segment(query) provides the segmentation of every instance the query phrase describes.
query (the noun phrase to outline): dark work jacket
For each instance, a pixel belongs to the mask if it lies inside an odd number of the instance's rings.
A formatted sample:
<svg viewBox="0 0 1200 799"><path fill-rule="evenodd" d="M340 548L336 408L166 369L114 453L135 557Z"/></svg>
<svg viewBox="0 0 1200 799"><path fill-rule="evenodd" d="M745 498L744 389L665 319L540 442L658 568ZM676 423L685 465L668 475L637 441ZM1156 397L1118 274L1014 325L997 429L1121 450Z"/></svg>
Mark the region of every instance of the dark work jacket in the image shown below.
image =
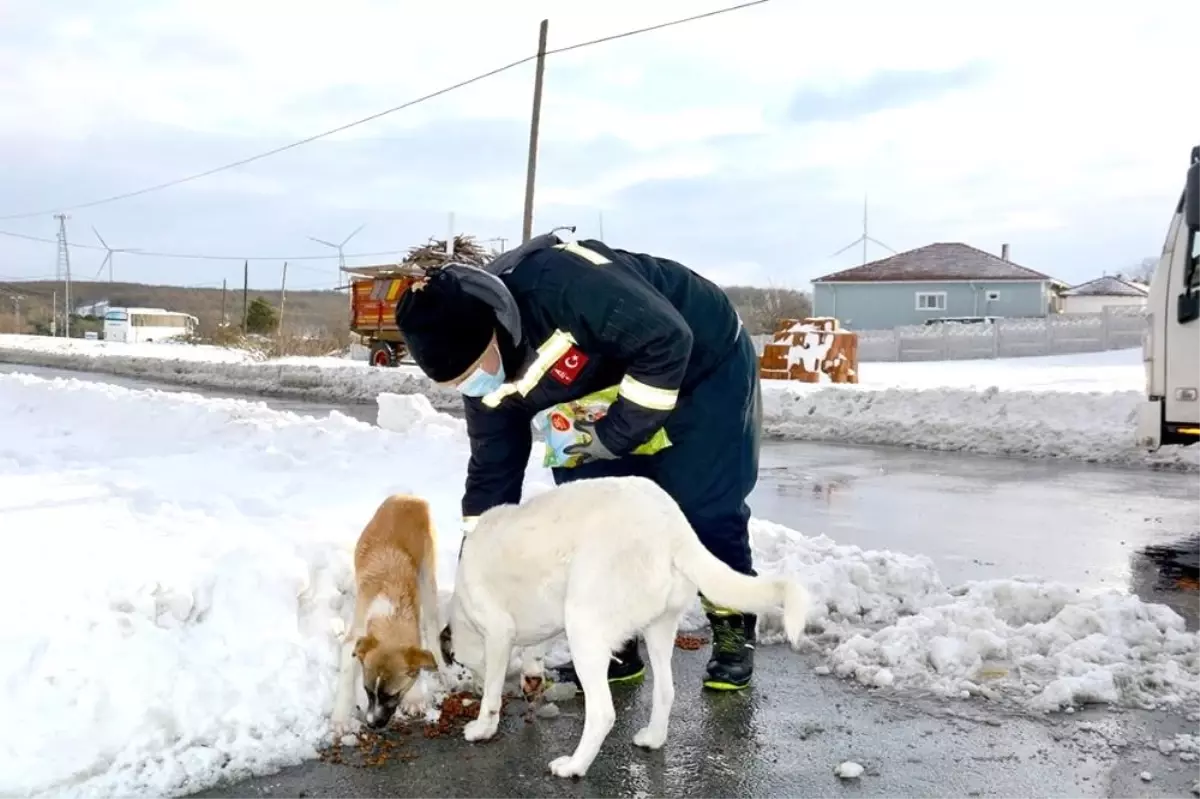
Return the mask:
<svg viewBox="0 0 1200 799"><path fill-rule="evenodd" d="M461 512L468 520L499 504L518 504L532 444L531 418L540 411L619 384L618 398L596 426L596 436L614 454L622 457L648 439L667 419L679 394L686 394L732 352L742 324L726 294L716 285L674 261L608 247L595 239L563 244L554 236L541 236L485 266L505 284L519 313L522 337L518 347L502 330L499 340L508 383L485 398L464 397L471 454Z"/></svg>

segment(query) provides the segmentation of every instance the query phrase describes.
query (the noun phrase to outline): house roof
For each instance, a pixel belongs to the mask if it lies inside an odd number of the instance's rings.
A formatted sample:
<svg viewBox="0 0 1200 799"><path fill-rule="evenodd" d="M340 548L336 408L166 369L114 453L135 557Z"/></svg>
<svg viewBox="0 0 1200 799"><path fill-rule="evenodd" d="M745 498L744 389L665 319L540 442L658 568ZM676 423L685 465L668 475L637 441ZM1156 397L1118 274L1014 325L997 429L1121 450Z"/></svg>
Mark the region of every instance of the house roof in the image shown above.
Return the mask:
<svg viewBox="0 0 1200 799"><path fill-rule="evenodd" d="M1109 296L1142 297L1148 296L1148 287L1113 276L1104 276L1099 278L1074 286L1063 292L1063 296Z"/></svg>
<svg viewBox="0 0 1200 799"><path fill-rule="evenodd" d="M957 241L932 244L818 278L813 283L860 282L908 282L960 280L1000 281L1057 281L1046 275Z"/></svg>

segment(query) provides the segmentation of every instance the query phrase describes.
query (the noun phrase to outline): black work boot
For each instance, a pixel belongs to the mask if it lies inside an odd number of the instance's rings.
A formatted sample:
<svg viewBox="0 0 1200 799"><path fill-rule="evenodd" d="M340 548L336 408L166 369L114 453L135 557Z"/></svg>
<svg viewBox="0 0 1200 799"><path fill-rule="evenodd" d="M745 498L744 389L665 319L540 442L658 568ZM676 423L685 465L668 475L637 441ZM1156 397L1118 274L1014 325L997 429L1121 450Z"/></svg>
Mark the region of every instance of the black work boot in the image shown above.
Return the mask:
<svg viewBox="0 0 1200 799"><path fill-rule="evenodd" d="M645 674L645 665L638 648L638 638L634 637L613 654L608 667L608 684L632 684L641 682ZM554 669L556 682L573 682L582 692L583 688L576 673L572 662L568 662Z"/></svg>
<svg viewBox="0 0 1200 799"><path fill-rule="evenodd" d="M749 686L753 673L757 615L714 609L710 607L707 614L712 630L712 655L707 665L703 687L714 690L740 690Z"/></svg>

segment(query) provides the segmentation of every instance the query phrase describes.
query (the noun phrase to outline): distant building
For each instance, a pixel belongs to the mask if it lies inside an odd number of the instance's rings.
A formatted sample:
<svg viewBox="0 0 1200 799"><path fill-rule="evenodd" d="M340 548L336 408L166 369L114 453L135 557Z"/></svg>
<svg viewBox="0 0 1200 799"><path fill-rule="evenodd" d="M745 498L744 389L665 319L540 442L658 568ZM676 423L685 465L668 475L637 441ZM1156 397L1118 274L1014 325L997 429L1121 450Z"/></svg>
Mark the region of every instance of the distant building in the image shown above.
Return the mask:
<svg viewBox="0 0 1200 799"><path fill-rule="evenodd" d="M1063 292L1063 312L1073 314L1103 312L1105 307L1120 306L1130 306L1145 307L1148 296L1148 286L1116 276L1103 276L1098 278L1072 287Z"/></svg>
<svg viewBox="0 0 1200 799"><path fill-rule="evenodd" d="M922 324L934 319L952 317L1044 317L1058 310L1057 290L1066 286L1061 281L1008 260L1008 245L1004 245L1000 257L960 242L936 243L817 278L813 283L813 316L838 318L848 329L875 330Z"/></svg>

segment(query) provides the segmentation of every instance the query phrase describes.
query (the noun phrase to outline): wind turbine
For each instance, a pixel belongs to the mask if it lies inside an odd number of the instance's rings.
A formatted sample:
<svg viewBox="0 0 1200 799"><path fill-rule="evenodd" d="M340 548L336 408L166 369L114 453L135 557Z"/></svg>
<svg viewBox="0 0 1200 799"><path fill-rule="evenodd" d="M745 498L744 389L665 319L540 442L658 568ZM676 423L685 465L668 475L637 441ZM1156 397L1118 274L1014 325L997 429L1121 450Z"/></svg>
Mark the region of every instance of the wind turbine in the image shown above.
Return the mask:
<svg viewBox="0 0 1200 799"><path fill-rule="evenodd" d="M119 252L141 252L141 248L110 248L93 225L92 229L98 239L106 251L106 255L94 277L99 277L107 264L108 268L108 279L111 284L113 281L113 254Z"/></svg>
<svg viewBox="0 0 1200 799"><path fill-rule="evenodd" d="M871 242L895 254L897 252L889 246L868 235L868 222L867 199L864 195L863 228L863 232L860 237L830 256L832 258L837 256L847 251L856 245L861 243L863 252L862 259L863 264L867 264L867 243Z"/></svg>
<svg viewBox="0 0 1200 799"><path fill-rule="evenodd" d="M335 282L335 287L340 285L342 271L345 267L344 246L365 226L365 222L351 233L339 244L335 244L331 242L310 236L309 239L337 250L339 258L339 274L338 278Z"/></svg>

